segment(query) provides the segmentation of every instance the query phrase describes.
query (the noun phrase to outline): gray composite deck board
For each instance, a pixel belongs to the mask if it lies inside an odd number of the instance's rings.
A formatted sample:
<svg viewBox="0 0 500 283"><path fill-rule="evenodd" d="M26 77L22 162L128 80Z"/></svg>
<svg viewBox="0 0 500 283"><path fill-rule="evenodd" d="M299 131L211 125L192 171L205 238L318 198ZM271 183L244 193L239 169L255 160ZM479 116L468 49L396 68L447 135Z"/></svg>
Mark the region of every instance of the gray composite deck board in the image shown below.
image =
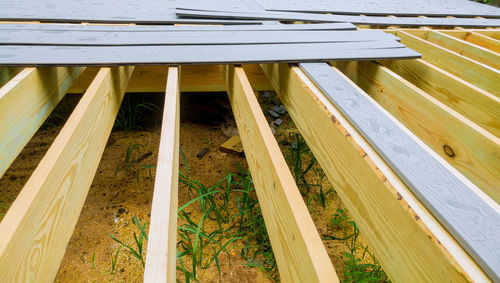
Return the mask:
<svg viewBox="0 0 500 283"><path fill-rule="evenodd" d="M200 23L227 24L245 24L257 23L254 21L225 20L213 19L183 19L176 16L175 11L176 0L91 0L87 1L75 0L0 0L0 20L7 21L40 21L63 22L92 22L125 23Z"/></svg>
<svg viewBox="0 0 500 283"><path fill-rule="evenodd" d="M153 32L111 32L95 31L27 30L0 30L0 44L5 45L76 45L80 46L85 45L89 46L136 45L178 45L241 44L263 44L286 43L310 43L333 42L350 42L379 41L383 40L394 41L398 40L397 36L376 30L330 31L215 31L175 31Z"/></svg>
<svg viewBox="0 0 500 283"><path fill-rule="evenodd" d="M14 23L1 23L0 30L59 30L64 31L68 30L89 31L131 32L153 32L176 31L193 31L197 32L202 31L277 31L328 30L355 30L356 26L350 23L333 23L311 24L288 24L244 25L206 25L184 26L162 25L101 25L63 24L48 24Z"/></svg>
<svg viewBox="0 0 500 283"><path fill-rule="evenodd" d="M420 54L395 41L374 41L371 42L321 43L246 45L222 45L148 46L34 46L0 45L0 65L34 66L45 65L123 65L131 64L142 65L151 64L155 65L168 64L220 64L243 63L278 62L302 62L340 60L362 60L420 58Z"/></svg>
<svg viewBox="0 0 500 283"><path fill-rule="evenodd" d="M347 14L386 15L403 15L426 16L471 16L500 17L500 9L495 7L467 0L384 0L376 1L372 0L364 1L326 0L256 0L265 10L304 12L325 12Z"/></svg>
<svg viewBox="0 0 500 283"><path fill-rule="evenodd" d="M366 94L362 93L336 72L327 63L302 63L300 67L357 129L425 205L494 281L500 280L500 214L474 192L456 176L440 163L411 137L407 134L381 110L375 106L376 102Z"/></svg>
<svg viewBox="0 0 500 283"><path fill-rule="evenodd" d="M500 19L464 18L433 18L411 17L388 17L360 16L323 14L284 12L269 12L231 11L221 11L199 10L185 9L180 7L175 10L177 15L183 17L206 18L222 19L271 20L296 21L321 22L348 22L356 24L378 25L385 26L391 25L402 26L451 26L474 27L500 27Z"/></svg>
<svg viewBox="0 0 500 283"><path fill-rule="evenodd" d="M244 0L239 1L235 0L182 0L177 3L182 7L197 10L215 10L238 11L250 10L253 11L278 11L301 12L349 14L358 15L362 14L367 15L398 15L403 16L407 15L418 16L449 16L472 17L476 16L493 17L500 17L500 9L492 6L482 4L467 0L374 0L356 1L334 0L256 0ZM249 1L253 3L245 3Z"/></svg>

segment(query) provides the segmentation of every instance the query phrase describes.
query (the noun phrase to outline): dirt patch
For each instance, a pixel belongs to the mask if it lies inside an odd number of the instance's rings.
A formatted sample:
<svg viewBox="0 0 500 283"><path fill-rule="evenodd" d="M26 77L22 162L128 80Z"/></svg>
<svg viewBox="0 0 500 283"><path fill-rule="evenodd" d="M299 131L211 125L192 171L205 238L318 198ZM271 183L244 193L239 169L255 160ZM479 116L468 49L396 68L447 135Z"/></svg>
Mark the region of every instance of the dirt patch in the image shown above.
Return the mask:
<svg viewBox="0 0 500 283"><path fill-rule="evenodd" d="M137 227L132 221L132 217L137 217L141 223L149 223L155 171L152 167L156 164L161 131L161 111L146 114L150 122L140 125L144 129L128 132L115 130L111 133L88 195L58 272L55 282L142 282L144 268L139 260L122 247L118 254L119 244L111 238L109 234L134 247L134 233L139 234ZM188 161L190 179L199 181L207 187L214 185L229 173L237 173L239 165L246 171L247 165L244 157L220 151L219 146L237 132L226 95L222 94L182 94L181 101L180 147ZM51 144L79 99L78 95L68 95L60 104L54 113L28 144L0 181L0 218L5 213ZM219 256L221 276L214 264L201 272L198 278L201 282L232 282L272 282L268 274L256 267L246 266L247 260L240 256L242 241L228 246L229 254L223 253ZM325 190L323 203L315 194L304 194L314 221L321 236L346 235L350 228L339 229L331 224L332 215L342 206L339 198L327 180L311 172L305 176L308 183L320 184ZM289 116L285 114L280 117L283 121L279 127L273 124L275 119L266 114L288 164L293 168L293 145L296 129ZM344 262L343 252L347 250L345 242L334 240L323 240L337 273L342 277ZM179 207L194 197L188 194L186 187L179 185ZM273 97L264 97L261 101L264 112L273 108ZM150 102L163 109L162 94L152 94ZM198 209L189 209L194 220L200 217ZM208 151L201 159L196 156L205 147ZM127 151L132 153L130 160L138 162L126 162ZM185 172L186 168L181 157L180 170ZM184 278L179 270L177 278ZM308 163L307 157L303 162Z"/></svg>

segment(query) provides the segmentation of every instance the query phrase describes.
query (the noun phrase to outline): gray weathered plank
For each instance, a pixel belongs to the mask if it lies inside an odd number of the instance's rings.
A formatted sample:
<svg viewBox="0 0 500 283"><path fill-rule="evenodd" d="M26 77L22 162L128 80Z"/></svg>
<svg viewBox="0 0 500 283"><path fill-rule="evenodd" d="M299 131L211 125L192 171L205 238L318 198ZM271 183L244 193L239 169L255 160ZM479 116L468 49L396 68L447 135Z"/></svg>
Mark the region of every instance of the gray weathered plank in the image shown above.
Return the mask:
<svg viewBox="0 0 500 283"><path fill-rule="evenodd" d="M295 12L332 13L343 14L385 15L442 16L465 16L470 17L475 16L496 17L500 17L500 9L492 6L482 4L467 0L374 0L356 1L334 0L310 0L306 1L300 0L239 0L183 0L178 3L183 7L198 10L216 10L239 11L245 10L260 11L288 11ZM258 2L249 5L247 2Z"/></svg>
<svg viewBox="0 0 500 283"><path fill-rule="evenodd" d="M474 185L458 177L458 172L452 172L452 168L446 168L443 164L445 160L437 161L437 155L433 156L425 149L423 143L419 145L411 135L402 130L403 126L397 124L389 118L389 114L376 106L376 102L358 88L354 87L350 81L337 70L325 63L304 63L299 66L317 85L321 89L363 136L388 163L392 168L434 215L448 230L493 280L500 280L500 215L498 205L486 196L480 196L473 191Z"/></svg>
<svg viewBox="0 0 500 283"><path fill-rule="evenodd" d="M492 6L482 4L467 0L395 0L363 1L327 0L310 0L306 1L300 0L258 0L258 2L265 10L284 11L309 12L324 12L344 14L386 15L441 16L471 16L500 17L500 9Z"/></svg>
<svg viewBox="0 0 500 283"><path fill-rule="evenodd" d="M87 31L99 31L122 32L148 32L181 31L275 31L273 30L288 31L315 30L355 30L357 27L350 23L333 23L311 24L281 24L257 25L253 24L243 25L184 25L180 26L166 25L105 25L101 24L97 25L67 24L57 24L17 23L0 23L0 30L59 30L64 31L68 30Z"/></svg>
<svg viewBox="0 0 500 283"><path fill-rule="evenodd" d="M183 17L205 18L222 19L238 19L273 20L296 21L325 22L350 22L356 24L378 25L415 26L452 26L475 27L496 27L500 26L500 19L464 18L432 18L410 17L387 17L365 16L337 15L316 14L310 13L276 12L272 12L220 11L194 10L188 9L176 8L176 15Z"/></svg>
<svg viewBox="0 0 500 283"><path fill-rule="evenodd" d="M175 31L153 32L118 32L96 31L26 30L0 30L0 45L54 45L105 46L120 45L126 46L137 45L185 45L236 44L259 44L282 43L304 43L327 42L356 42L369 41L398 40L396 36L377 30L331 31L220 31Z"/></svg>
<svg viewBox="0 0 500 283"><path fill-rule="evenodd" d="M241 45L215 45L155 46L34 46L0 45L0 65L104 65L127 64L220 64L262 62L303 62L337 60L359 60L409 58L417 58L421 55L396 41L372 41L371 42L321 43Z"/></svg>
<svg viewBox="0 0 500 283"><path fill-rule="evenodd" d="M0 3L0 20L9 21L34 21L71 22L144 23L202 23L225 24L255 24L255 21L192 19L181 19L175 15L175 0L95 0L91 1L69 0L60 1L48 0L2 0Z"/></svg>

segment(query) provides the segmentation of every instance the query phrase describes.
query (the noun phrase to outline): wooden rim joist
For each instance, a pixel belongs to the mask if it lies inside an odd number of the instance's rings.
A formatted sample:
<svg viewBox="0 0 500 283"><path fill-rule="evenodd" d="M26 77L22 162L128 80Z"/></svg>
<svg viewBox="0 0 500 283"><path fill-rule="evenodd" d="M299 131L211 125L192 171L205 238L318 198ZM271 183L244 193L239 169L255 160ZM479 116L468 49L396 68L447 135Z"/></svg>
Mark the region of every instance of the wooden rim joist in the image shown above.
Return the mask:
<svg viewBox="0 0 500 283"><path fill-rule="evenodd" d="M83 205L125 92L165 92L165 100L144 278L146 282L175 282L178 159L179 153L179 96L186 91L227 91L246 155L281 277L284 282L338 282L338 277L255 95L256 91L275 90L298 128L388 275L394 282L486 282L498 280L499 270L493 270L468 248L415 190L398 169L329 97L323 86L298 65L280 64L257 65L153 66L0 68L0 178L66 93L84 93L82 98L0 224L0 277L7 282L45 282L54 280ZM423 59L390 61L332 62L328 66L343 82L368 98L370 105L377 108L403 132L407 134L449 174L461 181L488 209L500 214L500 29L408 29L392 28L385 31L397 35L405 45L421 53ZM498 229L498 222L487 229Z"/></svg>

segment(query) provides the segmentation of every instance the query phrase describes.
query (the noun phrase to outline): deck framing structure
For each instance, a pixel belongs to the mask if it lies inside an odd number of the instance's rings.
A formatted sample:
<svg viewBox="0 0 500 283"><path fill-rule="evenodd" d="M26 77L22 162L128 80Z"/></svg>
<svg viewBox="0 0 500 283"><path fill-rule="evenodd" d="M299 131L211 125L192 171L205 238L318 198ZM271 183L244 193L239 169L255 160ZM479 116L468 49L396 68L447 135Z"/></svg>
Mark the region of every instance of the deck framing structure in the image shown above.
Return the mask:
<svg viewBox="0 0 500 283"><path fill-rule="evenodd" d="M256 91L275 90L298 128L388 275L394 282L421 281L485 282L494 281L464 249L363 136L307 75L296 64L275 64L254 65L211 65L111 67L42 67L34 68L0 67L0 178L66 93L83 93L82 99L0 224L0 277L12 282L50 281L54 279L91 184L122 99L125 92L163 92L166 96L149 235L144 282L175 282L175 263L179 127L179 98L182 92L204 92L227 91L246 155L282 279L287 282L337 282L338 278L314 224L255 96ZM409 29L392 27L384 31L397 35L409 47L423 54L423 59L411 60L355 62L332 62L330 66L350 83L369 95L408 131L415 135L477 189L496 210L500 202L500 29Z"/></svg>

